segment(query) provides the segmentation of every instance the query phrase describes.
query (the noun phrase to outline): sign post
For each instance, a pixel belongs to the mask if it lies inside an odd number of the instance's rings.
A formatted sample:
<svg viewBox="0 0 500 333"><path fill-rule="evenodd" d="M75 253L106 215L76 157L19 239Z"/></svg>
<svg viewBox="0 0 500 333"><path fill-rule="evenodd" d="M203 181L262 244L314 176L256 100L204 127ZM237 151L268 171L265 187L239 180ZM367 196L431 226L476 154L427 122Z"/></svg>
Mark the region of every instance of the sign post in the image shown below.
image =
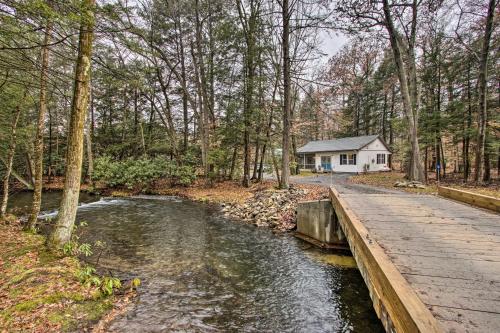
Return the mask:
<svg viewBox="0 0 500 333"><path fill-rule="evenodd" d="M439 185L440 177L440 164L438 163L437 162L436 167L437 182Z"/></svg>

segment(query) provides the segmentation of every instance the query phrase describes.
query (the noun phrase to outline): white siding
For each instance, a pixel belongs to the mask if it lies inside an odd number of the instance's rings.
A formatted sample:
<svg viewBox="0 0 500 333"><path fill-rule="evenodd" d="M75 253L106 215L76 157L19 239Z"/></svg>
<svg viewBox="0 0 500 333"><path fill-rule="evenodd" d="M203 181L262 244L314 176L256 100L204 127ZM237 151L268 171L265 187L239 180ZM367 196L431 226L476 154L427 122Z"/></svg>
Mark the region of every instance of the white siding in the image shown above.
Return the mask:
<svg viewBox="0 0 500 333"><path fill-rule="evenodd" d="M369 165L369 171L381 171L388 170L388 160L390 153L386 148L384 144L379 140L381 139L376 139L376 140L360 150L358 154L358 162L360 169L361 173L364 169L365 164ZM384 164L377 164L377 154L384 154L386 155Z"/></svg>
<svg viewBox="0 0 500 333"><path fill-rule="evenodd" d="M321 156L330 156L332 168L334 172L349 172L353 173L364 172L364 166L365 164L369 165L369 171L383 171L388 170L388 158L390 153L379 139L376 140L360 150L361 151L332 152L323 152L315 154L315 159L316 169L319 170L321 166ZM351 154L356 152L356 165L340 165L340 154ZM385 164L377 164L377 154L385 154Z"/></svg>
<svg viewBox="0 0 500 333"><path fill-rule="evenodd" d="M357 153L354 151L348 151L346 152L324 152L315 154L316 165L316 169L319 170L321 163L321 156L330 156L331 160L332 170L335 172L350 172L354 173L363 171L361 170L358 163L355 165L340 165L340 154L350 154Z"/></svg>

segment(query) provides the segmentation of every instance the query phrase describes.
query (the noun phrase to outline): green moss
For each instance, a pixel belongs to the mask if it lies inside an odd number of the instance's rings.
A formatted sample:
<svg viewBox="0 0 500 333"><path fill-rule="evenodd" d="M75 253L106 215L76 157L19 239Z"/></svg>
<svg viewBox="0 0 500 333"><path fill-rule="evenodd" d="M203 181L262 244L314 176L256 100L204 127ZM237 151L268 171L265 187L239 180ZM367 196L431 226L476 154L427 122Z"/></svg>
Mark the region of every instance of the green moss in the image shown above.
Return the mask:
<svg viewBox="0 0 500 333"><path fill-rule="evenodd" d="M39 256L40 264L46 264L57 260L62 258L62 256L58 253L52 251L46 250L42 250L40 251L39 252Z"/></svg>
<svg viewBox="0 0 500 333"><path fill-rule="evenodd" d="M13 310L16 311L21 312L25 312L30 311L34 309L40 305L40 300L34 299L36 300L31 300L23 302L20 303L14 306Z"/></svg>
<svg viewBox="0 0 500 333"><path fill-rule="evenodd" d="M15 298L23 294L24 291L20 288L14 288L9 291L9 297L14 298Z"/></svg>
<svg viewBox="0 0 500 333"><path fill-rule="evenodd" d="M56 311L47 315L47 319L52 323L61 325L61 330L65 332L79 330L81 327L82 323L96 322L109 311L113 308L113 303L111 298L102 298L97 300L88 300L77 303L62 311ZM85 320L83 321L80 319L74 319L77 318L81 318Z"/></svg>
<svg viewBox="0 0 500 333"><path fill-rule="evenodd" d="M21 326L29 322L30 327L44 328L49 322L60 325L62 331L82 331L97 321L113 307L114 297L103 297L97 289L93 295L88 295L89 289L83 286L79 287L78 273L80 269L80 263L76 257L68 257L52 251L45 247L45 238L41 236L23 232L14 226L0 226L0 257L3 262L0 273L2 274L0 279L3 283L2 289L8 292L7 306L0 311L0 326L7 331L15 330L20 324L19 317L24 322ZM50 304L58 304L58 306L46 306Z"/></svg>
<svg viewBox="0 0 500 333"><path fill-rule="evenodd" d="M97 300L89 301L80 304L80 312L85 313L89 320L94 321L99 319L106 313L111 310L113 306L112 302L112 298L102 298Z"/></svg>
<svg viewBox="0 0 500 333"><path fill-rule="evenodd" d="M32 269L28 269L30 270L23 271L19 274L18 274L11 278L11 280L6 284L9 285L16 284L26 279L35 271Z"/></svg>

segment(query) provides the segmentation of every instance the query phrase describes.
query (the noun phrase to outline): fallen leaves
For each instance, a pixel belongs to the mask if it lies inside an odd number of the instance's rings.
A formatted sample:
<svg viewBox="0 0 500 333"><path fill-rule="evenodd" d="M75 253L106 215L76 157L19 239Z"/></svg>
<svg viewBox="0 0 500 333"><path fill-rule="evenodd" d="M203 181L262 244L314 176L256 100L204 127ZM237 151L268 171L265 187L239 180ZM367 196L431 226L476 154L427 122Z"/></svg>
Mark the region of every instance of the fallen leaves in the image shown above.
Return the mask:
<svg viewBox="0 0 500 333"><path fill-rule="evenodd" d="M112 297L106 298L96 295L96 287L85 286L81 284L76 275L80 267L79 261L73 257L63 257L48 251L44 245L45 239L41 236L23 232L19 221L14 222L10 220L8 224L0 220L0 332L57 332L76 329L80 331L88 330L102 316L113 307L113 302L122 303L130 298Z"/></svg>

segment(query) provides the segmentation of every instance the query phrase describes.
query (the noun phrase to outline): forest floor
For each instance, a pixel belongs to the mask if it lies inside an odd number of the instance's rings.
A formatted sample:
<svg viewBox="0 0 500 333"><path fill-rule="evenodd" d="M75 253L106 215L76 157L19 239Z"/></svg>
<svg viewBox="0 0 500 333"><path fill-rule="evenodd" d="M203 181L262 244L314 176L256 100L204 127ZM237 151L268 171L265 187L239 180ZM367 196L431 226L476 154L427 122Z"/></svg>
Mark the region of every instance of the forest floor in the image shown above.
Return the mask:
<svg viewBox="0 0 500 333"><path fill-rule="evenodd" d="M396 189L414 193L429 194L437 194L437 183L434 174L429 174L428 183L425 189L411 188L395 188L394 183L404 181L404 173L394 171L392 172L385 172L361 174L350 177L349 181L356 184L361 184L392 189ZM441 179L440 185L454 188L479 194L500 198L500 182L497 180L489 184L478 186L472 183L464 184L462 179L458 178L462 175L448 174L446 179Z"/></svg>
<svg viewBox="0 0 500 333"><path fill-rule="evenodd" d="M79 260L73 256L63 256L49 251L45 245L45 237L22 231L21 222L12 215L5 219L0 221L0 332L59 332L63 331L96 332L101 332L103 327L115 316L124 310L135 293L124 291L120 295L104 296L97 287L82 283L80 279L82 266Z"/></svg>

